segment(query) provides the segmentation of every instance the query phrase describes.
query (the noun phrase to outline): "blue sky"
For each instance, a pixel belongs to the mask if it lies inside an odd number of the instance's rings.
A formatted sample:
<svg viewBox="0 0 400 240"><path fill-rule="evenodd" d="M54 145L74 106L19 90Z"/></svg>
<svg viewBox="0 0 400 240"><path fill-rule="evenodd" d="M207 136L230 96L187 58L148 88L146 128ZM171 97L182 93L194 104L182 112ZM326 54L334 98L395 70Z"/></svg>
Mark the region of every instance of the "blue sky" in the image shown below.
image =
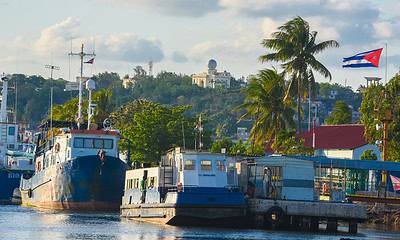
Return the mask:
<svg viewBox="0 0 400 240"><path fill-rule="evenodd" d="M337 39L342 46L338 49L328 50L317 57L332 71L333 82L343 83L347 78L347 83L355 88L364 83L363 76L377 76L384 77L384 54L381 59L381 67L377 69L341 69L341 58L365 51L382 47L387 41L389 48L389 77L394 75L400 67L400 42L398 38L400 31L400 2L395 0L355 0L351 1L341 0L89 0L83 1L71 0L67 1L51 0L0 0L1 15L0 56L0 72L49 75L44 65L51 63L59 65L62 69L54 75L68 79L70 75L69 70L68 54L72 38L73 51L77 51L81 42L85 43L87 51L92 51L94 42L97 56L95 66L86 68L85 75L106 71L114 71L122 74L132 74L132 68L137 65L147 65L148 60L153 60L155 73L164 70L190 74L205 70L208 59L213 58L217 60L219 70L228 70L236 77L245 76L255 73L262 68L271 66L271 64L261 64L256 58L266 51L260 46L261 39L268 37L279 26L292 17L299 15L311 23L312 28L319 32L320 40ZM79 73L78 60L73 58L71 66L71 78ZM319 81L328 81L318 75Z"/></svg>

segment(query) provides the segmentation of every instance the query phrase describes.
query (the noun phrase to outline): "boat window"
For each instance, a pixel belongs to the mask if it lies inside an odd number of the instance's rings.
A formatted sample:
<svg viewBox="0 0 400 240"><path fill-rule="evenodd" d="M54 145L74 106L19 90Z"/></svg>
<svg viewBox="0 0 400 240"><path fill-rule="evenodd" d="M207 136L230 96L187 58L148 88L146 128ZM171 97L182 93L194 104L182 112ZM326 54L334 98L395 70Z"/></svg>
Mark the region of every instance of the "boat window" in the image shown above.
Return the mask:
<svg viewBox="0 0 400 240"><path fill-rule="evenodd" d="M187 170L195 170L195 161L193 160L185 160L184 169Z"/></svg>
<svg viewBox="0 0 400 240"><path fill-rule="evenodd" d="M15 134L15 127L14 126L10 126L8 129L8 135L10 136L14 136Z"/></svg>
<svg viewBox="0 0 400 240"><path fill-rule="evenodd" d="M94 139L94 147L97 148L104 148L103 143L105 142L101 139Z"/></svg>
<svg viewBox="0 0 400 240"><path fill-rule="evenodd" d="M216 163L218 172L219 171L225 171L225 166L223 161L221 160L217 160Z"/></svg>
<svg viewBox="0 0 400 240"><path fill-rule="evenodd" d="M74 141L74 147L79 148L83 148L83 138L75 138Z"/></svg>
<svg viewBox="0 0 400 240"><path fill-rule="evenodd" d="M104 139L104 148L107 149L112 149L113 147L113 140L111 139Z"/></svg>
<svg viewBox="0 0 400 240"><path fill-rule="evenodd" d="M206 171L211 171L212 169L212 161L210 160L201 160L201 170Z"/></svg>
<svg viewBox="0 0 400 240"><path fill-rule="evenodd" d="M74 147L77 148L85 148L104 149L112 149L113 147L113 140L111 139L91 138L83 138L78 137L74 138Z"/></svg>
<svg viewBox="0 0 400 240"><path fill-rule="evenodd" d="M94 148L93 141L93 139L91 138L85 138L84 141L84 148Z"/></svg>
<svg viewBox="0 0 400 240"><path fill-rule="evenodd" d="M139 187L139 180L140 179L136 178L134 180L134 188L138 189Z"/></svg>

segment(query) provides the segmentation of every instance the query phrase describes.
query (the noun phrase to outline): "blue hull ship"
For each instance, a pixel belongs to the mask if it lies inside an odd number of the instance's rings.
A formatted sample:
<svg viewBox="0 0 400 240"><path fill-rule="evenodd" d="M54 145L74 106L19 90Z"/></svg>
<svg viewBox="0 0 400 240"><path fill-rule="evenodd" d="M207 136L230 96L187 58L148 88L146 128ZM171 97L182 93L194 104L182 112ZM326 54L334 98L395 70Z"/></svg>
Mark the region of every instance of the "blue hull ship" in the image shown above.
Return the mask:
<svg viewBox="0 0 400 240"><path fill-rule="evenodd" d="M0 169L0 204L11 204L12 202L13 194L14 190L19 188L20 184L20 180L23 175L27 176L31 174L32 174L33 171L25 170L12 170L4 168L5 169Z"/></svg>
<svg viewBox="0 0 400 240"><path fill-rule="evenodd" d="M21 142L22 138L18 129L19 127L17 123L8 121L7 103L8 85L9 77L3 74L1 77L2 87L0 113L0 204L11 204L14 190L18 189L22 175L28 176L34 172L33 154L34 145Z"/></svg>
<svg viewBox="0 0 400 240"><path fill-rule="evenodd" d="M54 146L36 159L36 173L30 178L21 180L21 184L20 188L23 206L62 210L103 211L118 211L123 193L126 164L118 156L117 144L119 139L118 133L114 131L92 130L70 130L56 137Z"/></svg>
<svg viewBox="0 0 400 240"><path fill-rule="evenodd" d="M125 191L121 207L121 216L129 219L174 225L239 226L245 216L245 203L243 194L238 191L232 169L227 167L227 162L224 155L203 152L187 151L182 151L178 148L168 153L162 160L160 167L146 168L130 170L126 172Z"/></svg>

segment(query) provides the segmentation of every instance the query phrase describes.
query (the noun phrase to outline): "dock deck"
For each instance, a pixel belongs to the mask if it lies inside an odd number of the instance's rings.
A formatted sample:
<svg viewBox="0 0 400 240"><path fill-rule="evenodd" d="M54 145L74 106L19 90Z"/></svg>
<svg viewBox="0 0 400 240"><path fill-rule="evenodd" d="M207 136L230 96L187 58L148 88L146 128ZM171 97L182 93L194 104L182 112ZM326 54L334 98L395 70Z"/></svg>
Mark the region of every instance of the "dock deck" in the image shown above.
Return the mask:
<svg viewBox="0 0 400 240"><path fill-rule="evenodd" d="M273 199L249 199L247 202L248 206L247 210L248 215L253 216L254 222L257 227L262 227L266 225L273 228L285 227L290 228L300 228L306 230L317 231L319 228L319 223L323 221L327 221L327 231L332 232L337 231L338 221L345 222L348 224L350 233L357 233L357 223L364 222L367 218L367 210L362 206L350 203L315 201L271 200Z"/></svg>

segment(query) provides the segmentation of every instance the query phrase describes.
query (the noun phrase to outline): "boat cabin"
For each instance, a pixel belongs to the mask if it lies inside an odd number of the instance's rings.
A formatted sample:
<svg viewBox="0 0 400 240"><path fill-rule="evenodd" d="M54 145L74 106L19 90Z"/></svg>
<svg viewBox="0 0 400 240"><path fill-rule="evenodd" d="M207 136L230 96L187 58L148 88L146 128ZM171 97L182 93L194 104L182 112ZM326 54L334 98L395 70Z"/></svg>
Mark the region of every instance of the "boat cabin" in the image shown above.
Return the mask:
<svg viewBox="0 0 400 240"><path fill-rule="evenodd" d="M165 198L166 193L171 191L184 192L222 192L236 187L228 181L228 171L234 171L234 169L228 169L225 155L207 152L202 152L182 150L179 148L175 148L162 157L159 167L153 167L129 170L126 172L125 193L123 202L128 204L144 202L149 203L162 202ZM144 200L142 192L147 192Z"/></svg>
<svg viewBox="0 0 400 240"><path fill-rule="evenodd" d="M118 131L110 130L76 130L62 129L62 133L55 136L52 146L49 146L49 141L46 146L42 146L37 150L36 169L36 173L52 165L71 160L77 157L83 156L104 154L107 156L118 157L118 147L119 135Z"/></svg>
<svg viewBox="0 0 400 240"><path fill-rule="evenodd" d="M0 128L1 132L0 139L0 168L3 167L14 170L34 170L33 158L34 144L25 143L21 142L19 137L18 130L19 127L17 123L7 122L0 122Z"/></svg>

